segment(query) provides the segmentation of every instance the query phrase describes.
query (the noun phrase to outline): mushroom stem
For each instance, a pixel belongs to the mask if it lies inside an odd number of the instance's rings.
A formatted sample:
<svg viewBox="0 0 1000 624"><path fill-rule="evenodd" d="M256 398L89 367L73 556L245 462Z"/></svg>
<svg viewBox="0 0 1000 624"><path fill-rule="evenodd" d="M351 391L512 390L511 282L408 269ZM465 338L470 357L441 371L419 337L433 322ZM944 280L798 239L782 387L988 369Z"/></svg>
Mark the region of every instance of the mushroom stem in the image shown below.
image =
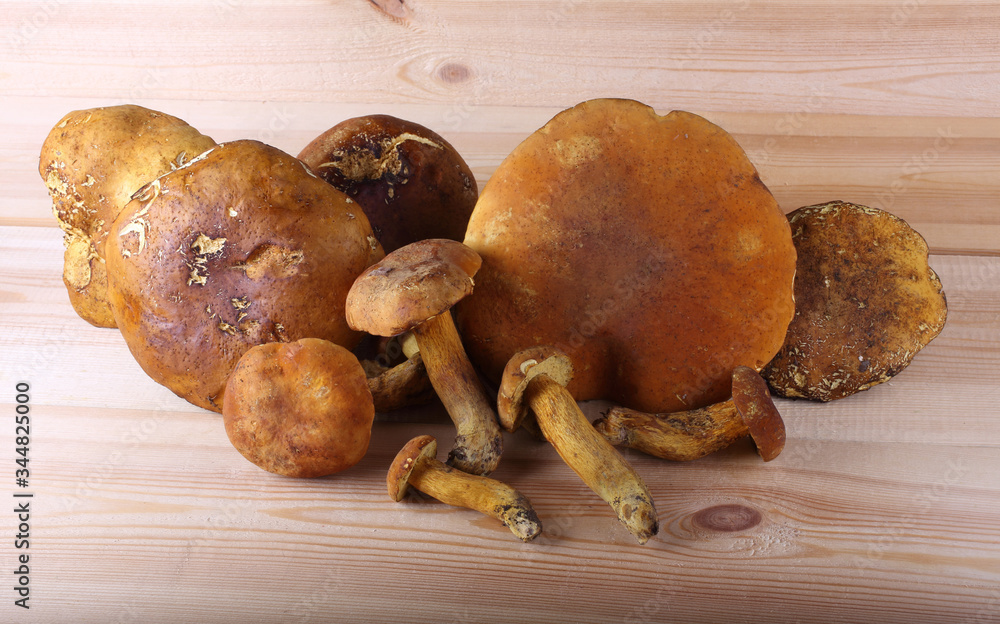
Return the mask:
<svg viewBox="0 0 1000 624"><path fill-rule="evenodd" d="M700 458L726 447L740 438L751 435L763 460L770 461L779 455L785 444L785 430L783 421L772 401L765 382L755 370L744 366L734 368L732 379L732 399L697 409L673 413L651 414L615 406L594 423L592 427L614 445L629 447L647 454L673 461L688 461Z"/></svg>
<svg viewBox="0 0 1000 624"><path fill-rule="evenodd" d="M433 398L434 391L429 382L420 353L415 353L412 357L390 368L382 368L373 362L369 363L367 382L373 397L376 412L384 413L410 406L425 404Z"/></svg>
<svg viewBox="0 0 1000 624"><path fill-rule="evenodd" d="M410 486L446 504L471 509L497 519L510 529L513 534L523 541L530 541L541 532L541 523L529 500L515 489L506 484L491 478L468 474L454 468L434 458L425 457L419 460L409 480Z"/></svg>
<svg viewBox="0 0 1000 624"><path fill-rule="evenodd" d="M641 478L611 444L594 429L566 388L543 372L531 378L525 392L525 398L535 415L541 431L567 465L596 493L612 507L619 519L642 545L658 532L658 522L651 495Z"/></svg>
<svg viewBox="0 0 1000 624"><path fill-rule="evenodd" d="M449 310L445 311L413 328L430 381L455 425L457 432L454 448L449 453L448 463L465 472L478 475L487 475L497 468L502 452L502 438L496 416L477 374L467 356Z"/></svg>
<svg viewBox="0 0 1000 624"><path fill-rule="evenodd" d="M674 413L652 414L615 406L593 423L594 428L614 445L628 447L650 455L673 461L688 461L700 458L726 447L750 432L739 416L732 399L690 411Z"/></svg>

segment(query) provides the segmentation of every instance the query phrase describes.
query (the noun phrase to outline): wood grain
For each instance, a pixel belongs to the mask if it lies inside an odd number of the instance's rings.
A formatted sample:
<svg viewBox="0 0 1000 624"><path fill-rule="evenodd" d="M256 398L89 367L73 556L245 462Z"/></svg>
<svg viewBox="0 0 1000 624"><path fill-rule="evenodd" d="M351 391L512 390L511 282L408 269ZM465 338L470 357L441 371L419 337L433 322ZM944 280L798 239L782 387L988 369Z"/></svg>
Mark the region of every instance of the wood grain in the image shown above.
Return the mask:
<svg viewBox="0 0 1000 624"><path fill-rule="evenodd" d="M17 609L11 589L0 589L0 621L48 623L409 621L418 622L1000 622L1000 171L1000 5L988 1L758 2L619 0L446 0L35 2L5 1L0 29L0 331L0 411L12 414L16 381L31 383L31 612ZM231 448L218 416L193 407L145 377L116 331L92 328L73 314L61 280L62 243L37 166L40 144L54 123L70 110L131 101L181 117L219 141L254 137L294 154L319 133L345 118L379 111L411 119L439 131L467 158L481 187L510 150L562 108L594 96L633 97L664 111L680 108L701 114L735 134L784 209L839 199L880 207L905 219L927 238L950 305L947 328L891 382L829 405L779 400L789 433L785 452L765 465L747 441L695 462L675 465L627 451L655 497L662 533L641 547L548 447L523 434L509 435L498 476L530 496L543 521L544 534L524 545L492 519L414 495L398 505L385 493L384 472L399 446L415 434L453 435L439 406L378 418L369 455L350 472L319 480L291 480L261 472ZM4 520L0 566L14 567L13 517ZM3 426L0 456L13 471L13 430ZM594 418L605 405L594 401L583 406Z"/></svg>

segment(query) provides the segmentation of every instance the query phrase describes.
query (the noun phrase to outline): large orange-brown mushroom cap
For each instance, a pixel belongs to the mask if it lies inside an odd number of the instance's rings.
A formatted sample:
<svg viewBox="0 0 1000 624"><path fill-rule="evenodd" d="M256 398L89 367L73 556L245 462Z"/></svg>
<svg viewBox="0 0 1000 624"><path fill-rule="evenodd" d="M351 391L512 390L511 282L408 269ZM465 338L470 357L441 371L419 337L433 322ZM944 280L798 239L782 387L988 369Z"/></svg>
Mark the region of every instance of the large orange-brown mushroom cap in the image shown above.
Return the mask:
<svg viewBox="0 0 1000 624"><path fill-rule="evenodd" d="M577 399L607 398L644 411L675 411L728 399L732 369L740 364L759 370L779 349L793 312L794 248L786 218L739 145L727 132L695 114L675 111L663 116L636 101L605 99L585 102L560 114L518 146L499 167L485 187L471 219L465 242L484 259L474 293L458 306L458 319L470 358L496 381L512 354L535 344L553 344L571 357L576 375L568 388Z"/></svg>

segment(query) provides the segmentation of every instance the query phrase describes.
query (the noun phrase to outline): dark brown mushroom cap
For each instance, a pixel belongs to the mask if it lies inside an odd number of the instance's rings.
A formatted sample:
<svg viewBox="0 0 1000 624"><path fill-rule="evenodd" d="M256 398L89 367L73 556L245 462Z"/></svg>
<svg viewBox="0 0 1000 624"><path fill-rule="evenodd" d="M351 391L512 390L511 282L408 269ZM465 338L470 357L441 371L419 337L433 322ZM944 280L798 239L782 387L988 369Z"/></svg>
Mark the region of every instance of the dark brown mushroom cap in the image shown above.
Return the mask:
<svg viewBox="0 0 1000 624"><path fill-rule="evenodd" d="M481 259L475 252L461 243L447 239L429 239L409 244L394 251L359 275L348 294L346 308L348 324L354 329L381 336L394 336L409 330L431 318L448 310L457 302L472 292L474 284L473 277L480 268Z"/></svg>
<svg viewBox="0 0 1000 624"><path fill-rule="evenodd" d="M456 149L437 133L419 124L387 115L369 115L344 120L317 137L297 156L312 167L320 177L359 203L372 224L376 236L387 253L412 242L432 238L462 239L471 213L478 197L478 188L472 171Z"/></svg>
<svg viewBox="0 0 1000 624"><path fill-rule="evenodd" d="M541 374L545 374L564 387L569 384L573 376L572 362L566 354L546 344L526 349L516 354L510 359L503 372L498 398L498 412L500 425L508 432L516 431L530 411L530 407L524 402L524 393L532 379Z"/></svg>
<svg viewBox="0 0 1000 624"><path fill-rule="evenodd" d="M319 477L339 472L357 464L367 452L374 415L374 405L362 365L349 350L326 340L307 338L291 343L269 343L249 349L238 362L227 382L223 412L226 432L234 447L251 462L269 472L294 477Z"/></svg>
<svg viewBox="0 0 1000 624"><path fill-rule="evenodd" d="M800 208L788 215L798 255L795 289L796 310L781 350L761 372L776 395L828 401L852 395L889 379L905 368L919 351L941 332L947 318L947 304L940 280L928 263L928 248L924 239L903 220L883 210L840 201Z"/></svg>
<svg viewBox="0 0 1000 624"><path fill-rule="evenodd" d="M497 384L512 354L536 344L552 344L571 356L576 373L568 390L576 400L604 399L646 412L684 411L727 399L733 366L746 365L760 370L779 349L794 311L793 288L795 253L787 218L732 135L702 117L678 110L660 116L652 108L631 100L591 100L562 112L516 147L496 170L482 191L464 241L484 259L474 293L457 306L455 315L469 359Z"/></svg>
<svg viewBox="0 0 1000 624"><path fill-rule="evenodd" d="M397 454L389 468L386 479L388 494L393 501L399 502L405 496L408 486L408 480L414 468L425 458L435 458L437 451L437 441L432 435L420 435L407 442Z"/></svg>
<svg viewBox="0 0 1000 624"><path fill-rule="evenodd" d="M734 369L732 377L732 400L744 424L747 428L757 447L758 452L764 461L770 461L779 455L785 446L786 436L784 422L772 400L766 383L757 371L745 366L739 366Z"/></svg>

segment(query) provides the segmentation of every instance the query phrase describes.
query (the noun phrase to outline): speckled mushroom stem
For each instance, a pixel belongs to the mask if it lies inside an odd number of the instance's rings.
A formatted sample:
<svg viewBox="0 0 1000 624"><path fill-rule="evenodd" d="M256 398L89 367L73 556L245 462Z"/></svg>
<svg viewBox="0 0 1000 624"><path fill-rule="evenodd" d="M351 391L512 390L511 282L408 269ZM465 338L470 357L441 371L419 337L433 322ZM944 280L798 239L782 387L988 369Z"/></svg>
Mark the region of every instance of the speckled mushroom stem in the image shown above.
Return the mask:
<svg viewBox="0 0 1000 624"><path fill-rule="evenodd" d="M465 472L478 475L488 475L496 469L502 453L502 437L492 403L486 396L483 386L467 356L450 312L445 311L413 329L430 380L456 427L457 434L454 446L449 454L448 463Z"/></svg>
<svg viewBox="0 0 1000 624"><path fill-rule="evenodd" d="M779 455L785 444L784 423L771 398L765 382L756 371L744 366L734 368L732 383L733 398L698 409L672 413L652 414L615 406L593 423L593 428L615 446L624 446L654 456L673 461L688 461L700 458L729 446L735 441L748 435L752 437L763 460L770 461Z"/></svg>
<svg viewBox="0 0 1000 624"><path fill-rule="evenodd" d="M541 431L563 460L588 486L612 507L619 519L642 545L658 532L658 521L652 497L640 476L606 439L593 428L573 398L563 386L544 373L532 378L525 392L525 397L535 415Z"/></svg>
<svg viewBox="0 0 1000 624"><path fill-rule="evenodd" d="M732 399L699 409L676 413L652 414L615 406L593 423L595 429L614 445L628 447L653 456L673 461L688 461L700 458L722 449L748 434L749 430L740 418Z"/></svg>
<svg viewBox="0 0 1000 624"><path fill-rule="evenodd" d="M471 509L497 519L510 529L513 534L523 541L530 541L542 531L541 523L529 500L514 488L495 479L464 473L434 458L422 457L408 479L410 486L446 504Z"/></svg>

